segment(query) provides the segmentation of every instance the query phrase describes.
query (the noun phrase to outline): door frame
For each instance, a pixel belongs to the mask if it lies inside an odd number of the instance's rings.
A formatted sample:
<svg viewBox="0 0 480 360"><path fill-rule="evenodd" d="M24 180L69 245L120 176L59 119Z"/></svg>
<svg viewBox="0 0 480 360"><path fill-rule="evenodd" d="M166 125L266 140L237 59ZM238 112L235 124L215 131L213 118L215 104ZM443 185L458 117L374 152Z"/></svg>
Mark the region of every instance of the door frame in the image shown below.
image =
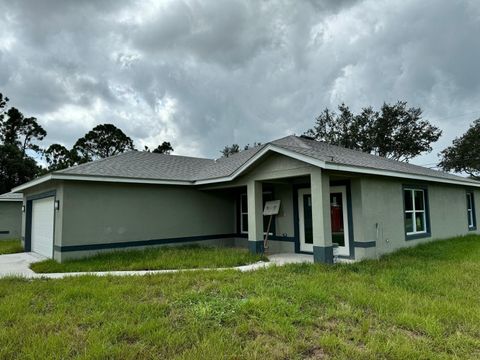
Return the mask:
<svg viewBox="0 0 480 360"><path fill-rule="evenodd" d="M348 223L350 254L349 256L344 256L340 255L337 257L344 259L355 259L354 235L353 218L352 201L351 188L351 184L350 180L336 180L330 182L330 186L339 186L343 185L346 186L347 203ZM312 254L309 252L304 252L300 250L300 234L298 196L298 190L305 188L311 188L310 183L299 183L297 184L293 184L293 199L294 233L294 237L295 253L301 253Z"/></svg>
<svg viewBox="0 0 480 360"><path fill-rule="evenodd" d="M309 253L313 253L313 244L308 244L303 241L305 241L304 214L304 206L303 199L304 195L311 194L311 188L302 188L297 190L297 196L298 217L299 227L299 247L301 252Z"/></svg>
<svg viewBox="0 0 480 360"><path fill-rule="evenodd" d="M25 252L31 252L31 245L32 225L33 205L33 201L36 200L50 197L54 197L54 202L57 200L56 195L56 190L55 190L33 195L26 198L25 226L25 233L24 244ZM53 229L53 242L51 258L54 259L55 245L55 236L56 214L56 210L54 210Z"/></svg>
<svg viewBox="0 0 480 360"><path fill-rule="evenodd" d="M350 239L348 205L347 207L348 200L347 193L347 189L346 185L338 185L334 186L330 186L329 199L332 193L342 193L342 204L343 224L345 240L345 246L338 246L338 256L346 257L350 257L350 243L351 243ZM333 231L331 229L332 240L333 244ZM330 208L331 210L331 203Z"/></svg>

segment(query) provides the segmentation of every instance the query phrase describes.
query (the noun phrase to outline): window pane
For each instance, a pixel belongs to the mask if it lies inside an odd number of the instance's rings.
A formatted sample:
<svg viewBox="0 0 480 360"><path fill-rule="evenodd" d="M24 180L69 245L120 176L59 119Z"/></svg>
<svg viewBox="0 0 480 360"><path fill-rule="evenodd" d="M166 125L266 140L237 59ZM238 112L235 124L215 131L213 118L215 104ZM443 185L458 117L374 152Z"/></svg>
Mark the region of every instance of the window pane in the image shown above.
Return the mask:
<svg viewBox="0 0 480 360"><path fill-rule="evenodd" d="M405 213L406 217L405 221L406 231L408 233L410 233L414 231L413 224L413 213Z"/></svg>
<svg viewBox="0 0 480 360"><path fill-rule="evenodd" d="M473 211L471 210L467 210L468 218L468 225L469 227L473 227L474 226L473 221Z"/></svg>
<svg viewBox="0 0 480 360"><path fill-rule="evenodd" d="M471 209L473 208L472 204L473 206L472 201L472 195L471 193L467 193L467 209Z"/></svg>
<svg viewBox="0 0 480 360"><path fill-rule="evenodd" d="M415 214L416 232L424 232L426 228L425 227L425 217L423 212L421 212Z"/></svg>
<svg viewBox="0 0 480 360"><path fill-rule="evenodd" d="M405 204L405 210L413 210L413 204L412 195L412 191L410 190L404 190Z"/></svg>
<svg viewBox="0 0 480 360"><path fill-rule="evenodd" d="M424 201L424 192L421 190L416 190L414 191L415 195L415 210L425 210Z"/></svg>
<svg viewBox="0 0 480 360"><path fill-rule="evenodd" d="M242 214L242 227L241 231L244 232L248 232L248 214Z"/></svg>
<svg viewBox="0 0 480 360"><path fill-rule="evenodd" d="M343 213L343 195L340 191L339 193L330 193L330 204L331 220L332 242L337 244L340 246L345 246L344 216Z"/></svg>
<svg viewBox="0 0 480 360"><path fill-rule="evenodd" d="M248 212L247 195L243 194L241 196L241 212L246 213Z"/></svg>

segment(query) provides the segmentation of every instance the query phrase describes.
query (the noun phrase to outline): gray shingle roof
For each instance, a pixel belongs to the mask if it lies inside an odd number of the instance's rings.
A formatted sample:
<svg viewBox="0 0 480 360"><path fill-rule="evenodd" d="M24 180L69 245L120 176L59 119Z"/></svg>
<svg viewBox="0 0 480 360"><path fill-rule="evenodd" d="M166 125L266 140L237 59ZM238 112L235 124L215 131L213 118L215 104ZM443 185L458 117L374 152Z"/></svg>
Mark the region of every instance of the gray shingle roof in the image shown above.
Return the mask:
<svg viewBox="0 0 480 360"><path fill-rule="evenodd" d="M326 143L294 136L290 136L272 142L273 144L316 159L335 164L347 165L372 169L373 170L382 170L398 172L408 175L421 175L453 180L471 181L473 183L479 183L470 179L443 172L408 163L393 160L359 151L332 145Z"/></svg>
<svg viewBox="0 0 480 360"><path fill-rule="evenodd" d="M449 180L454 180L479 184L479 182L461 177L411 164L396 161L373 155L296 136L288 136L271 142L236 154L227 158L221 158L217 160L133 151L59 171L54 174L97 176L104 176L143 179L184 181L193 182L199 180L208 180L230 176L250 159L269 144L328 163L366 168L366 169L392 171L400 174L398 176L420 175Z"/></svg>
<svg viewBox="0 0 480 360"><path fill-rule="evenodd" d="M131 151L108 158L80 165L56 172L60 174L79 175L104 176L134 178L144 179L194 181L200 171L213 164L215 160L207 159L145 152Z"/></svg>
<svg viewBox="0 0 480 360"><path fill-rule="evenodd" d="M8 193L0 194L0 201L23 201L23 194L19 193L14 193L10 192Z"/></svg>

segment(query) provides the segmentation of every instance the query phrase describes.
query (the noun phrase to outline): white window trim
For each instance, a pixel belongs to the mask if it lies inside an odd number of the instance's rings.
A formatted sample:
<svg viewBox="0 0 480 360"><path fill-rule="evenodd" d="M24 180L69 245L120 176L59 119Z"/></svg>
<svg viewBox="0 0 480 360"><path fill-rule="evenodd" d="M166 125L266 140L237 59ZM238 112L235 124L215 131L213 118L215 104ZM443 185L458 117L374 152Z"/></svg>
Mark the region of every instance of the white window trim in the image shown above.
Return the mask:
<svg viewBox="0 0 480 360"><path fill-rule="evenodd" d="M427 224L426 209L427 207L426 203L425 190L423 189L409 188L405 188L404 191L410 191L412 198L412 210L404 210L405 214L410 213L412 214L412 218L413 232L406 232L407 237L408 236L428 233ZM416 210L415 205L415 191L422 192L423 198L423 204L424 210ZM416 226L417 228L416 219L416 214L420 214L419 213L423 214L424 231L417 231Z"/></svg>
<svg viewBox="0 0 480 360"><path fill-rule="evenodd" d="M469 192L467 192L467 208L468 224L468 228L471 229L475 228L474 213L473 197L473 193Z"/></svg>
<svg viewBox="0 0 480 360"><path fill-rule="evenodd" d="M241 194L240 195L240 233L243 234L248 234L248 231L244 231L243 215L247 215L247 223L248 221L248 201L247 194L243 193ZM244 212L243 205L243 198L244 196L247 200L247 210L246 208Z"/></svg>

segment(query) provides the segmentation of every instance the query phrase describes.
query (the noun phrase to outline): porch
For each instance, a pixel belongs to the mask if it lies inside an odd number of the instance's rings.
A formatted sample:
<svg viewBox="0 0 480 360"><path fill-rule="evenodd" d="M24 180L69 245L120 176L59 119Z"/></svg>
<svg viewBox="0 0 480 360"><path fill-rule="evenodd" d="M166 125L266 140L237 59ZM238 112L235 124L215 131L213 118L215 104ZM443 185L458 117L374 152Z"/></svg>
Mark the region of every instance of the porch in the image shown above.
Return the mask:
<svg viewBox="0 0 480 360"><path fill-rule="evenodd" d="M297 255L296 259L304 260L308 258L315 262L334 263L334 255L340 261L355 261L353 230L351 182L351 175L324 171L318 167L302 166L302 168L297 167L295 173L271 172L261 175L254 172L239 180L237 184L229 184L228 189L224 188L235 201L235 230L236 236L234 246L248 247L252 253L265 253L269 256L289 257ZM280 212L271 219L263 214L266 201L280 200Z"/></svg>

